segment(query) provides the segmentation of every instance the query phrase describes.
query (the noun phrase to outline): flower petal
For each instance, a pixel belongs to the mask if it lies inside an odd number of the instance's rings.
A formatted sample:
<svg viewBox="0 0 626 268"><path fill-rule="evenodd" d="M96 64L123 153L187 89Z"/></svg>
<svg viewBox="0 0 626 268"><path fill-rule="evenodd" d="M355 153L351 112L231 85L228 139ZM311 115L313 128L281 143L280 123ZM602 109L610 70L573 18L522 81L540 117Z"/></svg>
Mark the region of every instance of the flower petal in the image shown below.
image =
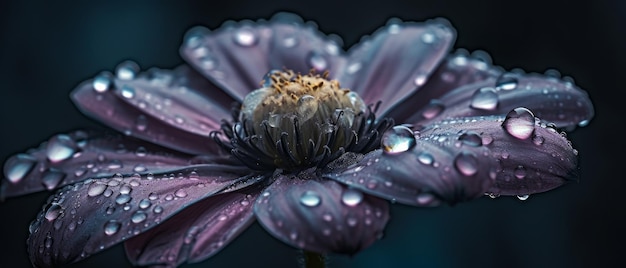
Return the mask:
<svg viewBox="0 0 626 268"><path fill-rule="evenodd" d="M137 140L131 137L125 137L118 134L110 134L81 131L77 131L67 134L58 134L42 144L37 148L13 156L6 161L4 167L4 175L7 181L3 181L0 193L0 199L45 190L53 190L65 185L80 181L90 177L110 176L116 173L127 174L153 172L188 164L192 157L184 154Z"/></svg>
<svg viewBox="0 0 626 268"><path fill-rule="evenodd" d="M180 128L173 125L178 122L169 122L153 116L146 111L142 110L140 102L132 103L123 99L135 97L135 89L126 87L118 88L112 88L113 79L110 74L103 73L95 78L84 82L75 89L71 95L74 102L83 113L98 120L119 131L169 148L192 154L213 154L220 151L218 145L210 140L207 135L199 135L200 131L190 132L188 128ZM187 81L195 85L199 79L193 76L188 79L183 78L177 79L183 85ZM185 71L186 67L182 67L176 71L190 75L191 71ZM129 77L128 72L122 72L122 77ZM216 119L207 114L207 120ZM164 93L155 92L160 96ZM134 72L131 77L135 76Z"/></svg>
<svg viewBox="0 0 626 268"><path fill-rule="evenodd" d="M310 25L303 25L300 18L296 15L287 13L279 13L268 22L262 21L255 22L247 21L226 23L218 29L211 33L207 28L196 27L188 32L181 50L182 57L213 82L221 87L234 98L240 101L250 92L260 87L260 83L270 70L288 68L300 73L308 73L311 68L321 71L328 70L332 73L339 67L342 60L340 56L342 52L338 44L318 31Z"/></svg>
<svg viewBox="0 0 626 268"><path fill-rule="evenodd" d="M324 253L331 252L353 254L369 246L380 237L389 218L387 202L341 185L334 181L322 179L296 177L281 175L269 186L257 200L254 211L260 223L266 230L279 239L292 246L310 251Z"/></svg>
<svg viewBox="0 0 626 268"><path fill-rule="evenodd" d="M573 127L577 125L585 126L593 116L593 106L586 92L577 87L570 82L559 80L555 78L536 74L523 74L505 73L497 79L491 79L460 87L450 92L423 108L405 122L424 125L448 118L484 115L504 115L513 109L519 107L525 107L533 111L536 115L544 120L555 123L557 127Z"/></svg>
<svg viewBox="0 0 626 268"><path fill-rule="evenodd" d="M437 206L443 201L452 204L482 196L494 181L497 164L496 159L488 157L489 150L476 141L474 136L466 137L475 134L462 132L459 128L416 139L412 136L405 136L387 139L396 142L402 142L405 146L395 146L391 144L385 144L385 136L392 135L390 131L383 135L383 147L388 149L378 149L367 154L358 162L345 169L325 174L324 176L346 184L370 194L404 204L419 206Z"/></svg>
<svg viewBox="0 0 626 268"><path fill-rule="evenodd" d="M566 138L565 133L558 133L556 129L543 122L535 120L532 116L526 117L534 120L525 122L523 116L510 121L498 116L467 118L455 120L450 120L437 123L437 127L428 128L420 134L424 136L434 136L457 131L461 129L467 133L477 133L481 138L482 144L491 150L490 158L496 158L500 165L497 173L495 182L487 192L493 196L502 195L524 195L547 191L562 185L568 181L574 180L578 178L577 161L577 152ZM525 108L520 111L525 114Z"/></svg>
<svg viewBox="0 0 626 268"><path fill-rule="evenodd" d="M357 92L366 103L375 103L382 100L379 112L384 113L398 102L410 95L418 88L424 85L428 78L448 52L455 38L455 32L446 22L439 20L435 20L422 23L394 23L378 30L370 37L350 49L346 66L338 77L343 86Z"/></svg>
<svg viewBox="0 0 626 268"><path fill-rule="evenodd" d="M75 262L152 228L184 208L229 186L246 172L240 168L220 165L197 165L158 174L142 176L136 175L127 176L117 175L106 178L89 179L63 188L52 197L30 227L31 234L28 240L29 253L34 266L55 266Z"/></svg>
<svg viewBox="0 0 626 268"><path fill-rule="evenodd" d="M213 196L200 201L186 208L168 220L145 232L126 241L125 246L128 257L135 266L148 266L161 265L174 267L185 262L196 262L201 261L213 255L223 248L249 226L255 219L252 211L253 203L260 191L257 186L254 191L234 192Z"/></svg>
<svg viewBox="0 0 626 268"><path fill-rule="evenodd" d="M425 107L433 99L439 98L449 92L464 85L497 78L503 73L503 69L499 67L491 65L490 60L487 54L481 51L474 52L471 56L464 50L460 50L452 55L448 56L428 78L424 85L417 91L393 107L386 116L393 118L398 122L415 122L414 119L411 121L407 121L407 117L413 116L417 107ZM432 116L433 109L423 111L427 113L424 117Z"/></svg>

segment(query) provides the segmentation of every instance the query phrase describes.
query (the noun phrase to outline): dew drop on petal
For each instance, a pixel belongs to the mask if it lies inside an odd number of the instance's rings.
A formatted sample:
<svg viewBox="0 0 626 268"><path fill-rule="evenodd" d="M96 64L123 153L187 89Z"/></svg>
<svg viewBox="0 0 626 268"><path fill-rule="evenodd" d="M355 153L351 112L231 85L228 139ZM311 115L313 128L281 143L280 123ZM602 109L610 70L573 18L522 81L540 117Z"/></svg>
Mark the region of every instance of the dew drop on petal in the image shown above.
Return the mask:
<svg viewBox="0 0 626 268"><path fill-rule="evenodd" d="M414 80L414 84L419 87L419 86L423 86L426 82L428 77L427 74L423 73L421 73L417 75Z"/></svg>
<svg viewBox="0 0 626 268"><path fill-rule="evenodd" d="M320 72L325 70L329 68L327 60L325 59L323 55L318 52L311 52L308 56L308 63L310 67L315 69Z"/></svg>
<svg viewBox="0 0 626 268"><path fill-rule="evenodd" d="M158 205L154 207L153 210L154 213L159 214L163 212L163 207L162 207Z"/></svg>
<svg viewBox="0 0 626 268"><path fill-rule="evenodd" d="M52 190L56 188L61 182L65 178L66 174L60 170L51 168L46 171L43 175L42 179L42 183L47 190Z"/></svg>
<svg viewBox="0 0 626 268"><path fill-rule="evenodd" d="M538 145L542 145L545 141L545 138L541 136L537 135L534 135L532 139L534 144Z"/></svg>
<svg viewBox="0 0 626 268"><path fill-rule="evenodd" d="M526 174L526 168L525 170L524 166L518 165L514 170L514 174L516 178L521 179L525 178Z"/></svg>
<svg viewBox="0 0 626 268"><path fill-rule="evenodd" d="M138 205L140 209L145 209L151 206L151 203L149 199L142 199L139 203Z"/></svg>
<svg viewBox="0 0 626 268"><path fill-rule="evenodd" d="M535 125L535 120L534 116L531 111L526 108L520 107L516 108L508 113L502 125L507 133L519 139L527 139L533 134Z"/></svg>
<svg viewBox="0 0 626 268"><path fill-rule="evenodd" d="M97 92L101 93L106 92L109 88L111 84L111 79L112 79L111 75L107 72L103 72L95 77L92 82L93 89Z"/></svg>
<svg viewBox="0 0 626 268"><path fill-rule="evenodd" d="M483 142L483 139L477 134L472 132L468 132L460 135L458 139L460 141L464 144L469 146L476 147L481 146Z"/></svg>
<svg viewBox="0 0 626 268"><path fill-rule="evenodd" d="M133 87L127 85L123 85L121 89L121 95L125 98L130 99L134 97L135 95L135 91Z"/></svg>
<svg viewBox="0 0 626 268"><path fill-rule="evenodd" d="M62 134L54 137L50 139L46 146L46 155L49 160L54 163L62 161L67 159L71 157L75 152L75 142L67 135Z"/></svg>
<svg viewBox="0 0 626 268"><path fill-rule="evenodd" d="M300 123L303 123L313 117L316 112L317 112L319 105L316 99L316 98L311 95L306 94L299 98L297 104L297 110L298 118L301 120Z"/></svg>
<svg viewBox="0 0 626 268"><path fill-rule="evenodd" d="M58 218L63 211L63 209L60 205L56 204L52 204L47 210L44 216L48 221L52 221Z"/></svg>
<svg viewBox="0 0 626 268"><path fill-rule="evenodd" d="M455 161L454 159L454 164L457 170L462 174L466 176L470 176L475 175L478 171L478 161L475 156L471 154L466 152L462 152L456 156Z"/></svg>
<svg viewBox="0 0 626 268"><path fill-rule="evenodd" d="M256 35L255 34L251 29L247 28L242 28L240 29L239 29L235 32L233 37L236 44L245 47L249 47L255 45L258 40Z"/></svg>
<svg viewBox="0 0 626 268"><path fill-rule="evenodd" d="M107 189L107 184L93 183L89 185L88 190L88 196L94 197L100 195Z"/></svg>
<svg viewBox="0 0 626 268"><path fill-rule="evenodd" d="M147 215L145 212L141 211L136 211L131 217L131 221L134 223L140 223L146 220L147 216Z"/></svg>
<svg viewBox="0 0 626 268"><path fill-rule="evenodd" d="M470 103L470 107L481 110L494 110L497 108L499 100L495 89L490 87L484 87L475 91L473 95Z"/></svg>
<svg viewBox="0 0 626 268"><path fill-rule="evenodd" d="M341 199L342 203L348 206L355 206L361 203L363 199L363 194L359 191L354 189L348 188L350 189L346 189L342 195Z"/></svg>
<svg viewBox="0 0 626 268"><path fill-rule="evenodd" d="M121 225L122 224L114 220L111 220L104 224L104 233L107 235L113 235L117 233L120 229Z"/></svg>
<svg viewBox="0 0 626 268"><path fill-rule="evenodd" d="M145 131L147 127L147 119L145 115L139 115L136 120L135 124L135 128L140 131Z"/></svg>
<svg viewBox="0 0 626 268"><path fill-rule="evenodd" d="M421 37L421 41L427 44L432 44L436 41L436 37L433 33L429 32L425 32Z"/></svg>
<svg viewBox="0 0 626 268"><path fill-rule="evenodd" d="M405 126L399 125L392 128L384 133L381 140L381 144L385 153L392 154L400 153L405 152L411 149L416 145L416 141L414 136L412 130Z"/></svg>
<svg viewBox="0 0 626 268"><path fill-rule="evenodd" d="M528 199L529 197L529 195L527 194L525 195L517 195L517 198L522 201L524 201Z"/></svg>
<svg viewBox="0 0 626 268"><path fill-rule="evenodd" d="M321 199L319 195L315 192L313 191L305 191L300 198L300 203L304 205L309 207L313 207L317 206L321 203Z"/></svg>
<svg viewBox="0 0 626 268"><path fill-rule="evenodd" d="M288 36L282 40L282 43L284 47L289 48L295 47L298 43L298 41L296 37L294 36Z"/></svg>
<svg viewBox="0 0 626 268"><path fill-rule="evenodd" d="M441 102L433 100L427 106L423 108L422 112L422 116L427 119L430 119L435 117L439 115L443 111L445 107Z"/></svg>
<svg viewBox="0 0 626 268"><path fill-rule="evenodd" d="M426 205L431 204L434 200L435 198L433 194L432 193L422 192L423 193L419 193L416 198L417 203L421 205Z"/></svg>
<svg viewBox="0 0 626 268"><path fill-rule="evenodd" d="M135 78L140 69L138 64L132 61L125 61L121 63L116 67L116 76L118 79L125 80L131 80Z"/></svg>
<svg viewBox="0 0 626 268"><path fill-rule="evenodd" d="M434 160L434 157L430 154L425 152L421 152L417 157L417 160L421 163L425 165L429 165L433 164Z"/></svg>
<svg viewBox="0 0 626 268"><path fill-rule="evenodd" d="M116 197L115 202L120 205L128 203L131 199L131 196L127 194L121 194Z"/></svg>
<svg viewBox="0 0 626 268"><path fill-rule="evenodd" d="M182 198L187 196L187 194L185 190L183 189L179 189L173 194L177 197Z"/></svg>
<svg viewBox="0 0 626 268"><path fill-rule="evenodd" d="M516 88L518 83L518 80L512 74L508 74L507 73L503 74L497 79L496 84L496 88L504 90L512 90Z"/></svg>
<svg viewBox="0 0 626 268"><path fill-rule="evenodd" d="M15 183L19 182L23 178L32 170L36 163L36 159L26 154L19 154L7 160L7 161L4 167L4 173L6 177L10 182Z"/></svg>

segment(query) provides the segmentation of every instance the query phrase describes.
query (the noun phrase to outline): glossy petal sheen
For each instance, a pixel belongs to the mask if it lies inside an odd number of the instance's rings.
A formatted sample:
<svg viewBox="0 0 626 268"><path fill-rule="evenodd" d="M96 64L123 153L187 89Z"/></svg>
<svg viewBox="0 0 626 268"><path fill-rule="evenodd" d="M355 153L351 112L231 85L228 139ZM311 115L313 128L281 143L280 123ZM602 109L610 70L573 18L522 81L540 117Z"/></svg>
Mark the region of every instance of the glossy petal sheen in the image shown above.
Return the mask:
<svg viewBox="0 0 626 268"><path fill-rule="evenodd" d="M423 23L394 23L375 32L371 37L366 39L349 50L348 61L346 66L338 78L342 85L358 93L367 105L381 100L380 113L384 113L397 102L408 96L415 90L423 85L442 59L444 58L455 38L455 32L442 21L430 21Z"/></svg>
<svg viewBox="0 0 626 268"><path fill-rule="evenodd" d="M188 32L181 50L181 55L199 71L213 82L220 86L229 94L240 101L252 90L259 88L264 77L270 70L288 68L300 73L308 73L310 69L316 69L320 71L328 70L333 74L343 60L340 55L342 50L336 42L322 34L310 25L304 25L299 17L291 14L279 13L268 22L262 21L255 23L248 21L226 23L214 32L197 27Z"/></svg>
<svg viewBox="0 0 626 268"><path fill-rule="evenodd" d="M72 263L150 229L186 207L229 186L242 176L240 169L234 167L214 165L198 165L168 172L143 176L136 175L128 176L117 175L109 178L92 179L63 188L52 197L30 227L31 234L28 240L28 246L31 259L36 266L45 267Z"/></svg>
<svg viewBox="0 0 626 268"><path fill-rule="evenodd" d="M419 206L437 206L443 201L451 204L479 197L492 185L497 165L495 159L487 157L489 150L478 143L464 143L457 128L439 135L420 138L415 141L414 145L401 152L390 152L381 149L373 151L367 154L357 163L342 171L326 174L325 176L379 197L405 204Z"/></svg>
<svg viewBox="0 0 626 268"><path fill-rule="evenodd" d="M125 242L126 253L134 264L140 266L150 266L159 265L171 267L187 262L196 262L201 261L213 255L223 248L249 226L255 219L252 211L253 203L261 190L255 189L257 191L235 192L218 195L204 199L190 206L161 224Z"/></svg>
<svg viewBox="0 0 626 268"><path fill-rule="evenodd" d="M4 178L0 198L10 197L45 190L53 190L65 185L81 181L87 178L96 177L110 176L116 173L126 174L155 172L188 164L191 156L140 141L130 137L125 137L118 134L110 134L81 131L77 131L67 134L58 134L39 146L26 152L15 155L8 159L4 166Z"/></svg>
<svg viewBox="0 0 626 268"><path fill-rule="evenodd" d="M528 137L523 139L511 135L503 125L504 117L479 117L440 122L437 128L430 128L423 131L421 135L434 136L460 129L480 136L484 147L490 148L491 158L495 158L500 164L494 185L486 192L496 195L524 195L547 191L562 185L568 181L577 179L578 175L577 164L577 152L566 138L564 133L560 133L551 127L547 127L545 123L536 123Z"/></svg>
<svg viewBox="0 0 626 268"><path fill-rule="evenodd" d="M295 247L315 252L325 253L329 252L353 254L370 245L380 237L389 218L387 202L346 187L331 180L312 178L295 177L282 175L260 195L256 203L254 210L261 225L273 235L286 243Z"/></svg>
<svg viewBox="0 0 626 268"><path fill-rule="evenodd" d="M140 102L130 102L124 99L135 98L135 88L129 87L116 87L111 84L106 89L99 82L106 73L91 80L85 81L74 90L71 96L74 102L83 113L96 119L121 132L170 148L183 152L193 154L211 154L219 151L217 145L209 140L208 136L197 132L206 133L199 131L190 132L190 128L180 128L172 125L179 123L174 120L169 122L160 117L154 117L155 113L145 111ZM155 92L154 99L164 97L159 92ZM192 105L199 100L188 100ZM104 78L109 79L109 83L113 83L112 78ZM163 106L167 105L164 98ZM178 102L177 107L182 107ZM140 83L146 85L145 81ZM196 126L201 128L199 124Z"/></svg>
<svg viewBox="0 0 626 268"><path fill-rule="evenodd" d="M577 87L570 82L562 81L555 78L534 74L520 74L506 73L497 79L492 79L462 86L448 93L435 102L440 107L426 106L409 118L406 122L424 125L448 118L484 115L504 115L514 108L525 107L531 110L535 115L544 120L555 123L559 127L573 127L577 125L585 125L593 116L593 107L586 92Z"/></svg>

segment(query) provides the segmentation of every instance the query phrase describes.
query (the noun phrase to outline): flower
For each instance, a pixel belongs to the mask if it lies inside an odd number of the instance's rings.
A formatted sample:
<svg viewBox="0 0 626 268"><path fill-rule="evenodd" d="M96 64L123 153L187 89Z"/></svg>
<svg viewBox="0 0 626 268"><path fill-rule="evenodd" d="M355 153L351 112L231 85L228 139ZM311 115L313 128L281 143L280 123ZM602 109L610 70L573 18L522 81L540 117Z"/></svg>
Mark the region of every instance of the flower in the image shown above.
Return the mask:
<svg viewBox="0 0 626 268"><path fill-rule="evenodd" d="M269 21L231 23L213 32L203 28L189 30L180 52L188 63L173 70L152 69L141 73L136 62L122 62L113 73L104 72L78 86L72 94L73 101L86 114L125 134L83 131L56 135L39 147L11 157L5 162L1 198L12 197L37 191L58 189L30 226L29 253L35 266L51 266L78 261L123 241L129 258L134 264L171 266L204 260L219 251L256 220L272 235L292 246L313 252L354 254L379 239L389 218L389 201L416 206L434 206L465 201L483 196L516 195L525 200L529 195L550 190L577 178L577 153L562 131L586 125L594 114L588 95L566 78L506 71L491 65L489 58L479 52L470 56L463 51L447 55L456 35L449 24L441 19L418 23L393 21L345 53L336 39L328 38L290 14L280 13Z"/></svg>

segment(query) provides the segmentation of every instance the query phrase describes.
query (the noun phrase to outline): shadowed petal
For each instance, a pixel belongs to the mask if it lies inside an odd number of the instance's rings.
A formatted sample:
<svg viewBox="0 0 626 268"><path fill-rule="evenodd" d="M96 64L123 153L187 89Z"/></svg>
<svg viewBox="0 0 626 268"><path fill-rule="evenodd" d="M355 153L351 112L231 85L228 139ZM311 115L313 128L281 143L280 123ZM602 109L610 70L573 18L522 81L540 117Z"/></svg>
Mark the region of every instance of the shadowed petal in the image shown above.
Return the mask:
<svg viewBox="0 0 626 268"><path fill-rule="evenodd" d="M456 128L436 135L425 136L415 139L407 128L398 125L383 136L383 149L378 149L367 154L357 163L344 170L323 175L373 195L405 204L419 206L437 206L443 201L451 204L482 196L493 182L497 165L496 159L488 157L490 151L472 137ZM405 135L390 139L385 139L395 131L400 134L403 128L409 132ZM393 141L396 145L386 142Z"/></svg>
<svg viewBox="0 0 626 268"><path fill-rule="evenodd" d="M252 187L256 189L222 194L204 199L186 208L171 218L146 232L132 238L125 242L126 253L134 265L145 266L161 265L171 267L187 262L196 262L201 261L213 255L226 246L252 223L255 219L252 212L253 202L261 191L256 187Z"/></svg>
<svg viewBox="0 0 626 268"><path fill-rule="evenodd" d="M272 234L284 242L295 247L315 252L326 253L331 252L353 254L367 247L380 237L389 217L387 202L371 196L365 195L356 190L347 188L339 183L329 180L313 178L299 178L311 174L298 177L282 175L261 194L255 205L254 211L261 225Z"/></svg>
<svg viewBox="0 0 626 268"><path fill-rule="evenodd" d="M536 74L521 74L505 73L497 79L491 79L460 87L450 92L423 108L405 122L424 125L447 118L483 115L504 115L516 107L525 107L531 109L536 115L544 120L555 123L557 127L573 127L577 125L584 126L593 116L593 106L586 92L577 87L570 82L562 81L554 78Z"/></svg>
<svg viewBox="0 0 626 268"><path fill-rule="evenodd" d="M153 116L142 108L141 102L133 103L123 99L135 97L135 88L126 87L118 88L113 86L114 81L110 74L104 73L91 80L85 81L74 90L71 95L72 99L79 109L85 114L100 121L109 126L121 132L170 148L183 152L193 154L213 154L219 151L219 147L209 139L207 135L191 132L187 129L172 126L178 122L169 122ZM155 98L162 96L159 92L155 92ZM122 77L128 77L129 73L123 72ZM178 69L181 73L185 72L185 67ZM191 81L197 81L194 77Z"/></svg>
<svg viewBox="0 0 626 268"><path fill-rule="evenodd" d="M505 117L481 117L452 120L437 123L437 128L428 128L422 132L422 136L435 136L445 133L461 130L478 134L481 138L483 145L491 150L490 158L496 158L500 164L494 184L487 192L493 195L524 195L547 191L562 185L568 181L577 179L578 175L577 166L577 152L566 138L564 133L559 133L552 127L548 126L543 122L536 121L532 114L528 114L526 109L521 108L512 114L514 119L505 120Z"/></svg>
<svg viewBox="0 0 626 268"><path fill-rule="evenodd" d="M135 175L127 176L117 175L106 178L89 179L73 185L66 186L49 199L47 204L30 227L31 234L28 240L29 254L34 265L41 267L55 266L75 262L145 231L165 220L184 208L229 186L246 172L240 168L220 165L198 165L162 173L143 176Z"/></svg>
<svg viewBox="0 0 626 268"><path fill-rule="evenodd" d="M455 32L444 21L434 20L423 23L393 23L377 31L372 35L349 50L348 60L338 79L343 86L357 92L367 104L373 103L382 100L379 112L384 113L395 104L411 94L418 88L424 85L428 78L447 53L455 38Z"/></svg>
<svg viewBox="0 0 626 268"><path fill-rule="evenodd" d="M288 68L300 73L308 73L311 68L321 71L329 70L332 75L339 66L342 60L340 56L342 51L338 44L318 31L311 25L304 25L298 16L286 13L279 13L268 22L260 21L254 23L250 21L234 22L229 22L213 32L205 28L196 27L188 32L183 45L180 50L182 56L200 72L216 84L220 86L229 94L240 101L250 92L260 87L261 81L270 70Z"/></svg>
<svg viewBox="0 0 626 268"><path fill-rule="evenodd" d="M68 134L58 134L38 147L13 156L6 161L4 167L4 179L0 195L0 199L45 190L53 190L65 185L80 181L90 177L110 176L116 173L128 174L152 172L188 164L192 156L190 156L144 142L133 138L120 135L81 131L76 131Z"/></svg>
<svg viewBox="0 0 626 268"><path fill-rule="evenodd" d="M503 71L500 67L490 65L491 61L486 53L479 51L474 52L470 57L466 52L461 50L450 56L443 62L436 69L428 78L425 84L409 97L399 103L389 110L387 116L394 118L398 122L416 122L414 121L407 121L407 118L414 115L417 107L425 107L433 99L439 98L451 91L464 85L470 84L491 79L495 79L501 75ZM437 108L436 106L431 106L430 109L423 109L423 117L428 118L433 115Z"/></svg>

